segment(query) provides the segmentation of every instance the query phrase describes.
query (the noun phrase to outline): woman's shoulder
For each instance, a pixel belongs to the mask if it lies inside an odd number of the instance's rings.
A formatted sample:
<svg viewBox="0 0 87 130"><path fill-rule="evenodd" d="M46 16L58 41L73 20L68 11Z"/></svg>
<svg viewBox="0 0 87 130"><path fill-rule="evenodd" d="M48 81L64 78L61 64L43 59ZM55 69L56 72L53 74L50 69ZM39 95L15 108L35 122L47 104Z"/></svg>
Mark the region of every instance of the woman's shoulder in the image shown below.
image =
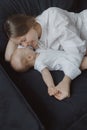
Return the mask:
<svg viewBox="0 0 87 130"><path fill-rule="evenodd" d="M48 14L48 17L52 16L50 17L52 18L53 17L58 18L56 17L64 19L68 18L67 17L67 13L69 16L70 13L66 10L56 7L51 7L46 10L44 12Z"/></svg>
<svg viewBox="0 0 87 130"><path fill-rule="evenodd" d="M58 7L49 7L49 8L44 11L51 13L54 12L55 14L55 12L59 13L63 13L68 11Z"/></svg>
<svg viewBox="0 0 87 130"><path fill-rule="evenodd" d="M55 16L64 16L66 13L67 12L69 11L56 7L50 7L48 8L42 12L38 17L37 15L37 19L39 17L46 18L52 16L50 17Z"/></svg>

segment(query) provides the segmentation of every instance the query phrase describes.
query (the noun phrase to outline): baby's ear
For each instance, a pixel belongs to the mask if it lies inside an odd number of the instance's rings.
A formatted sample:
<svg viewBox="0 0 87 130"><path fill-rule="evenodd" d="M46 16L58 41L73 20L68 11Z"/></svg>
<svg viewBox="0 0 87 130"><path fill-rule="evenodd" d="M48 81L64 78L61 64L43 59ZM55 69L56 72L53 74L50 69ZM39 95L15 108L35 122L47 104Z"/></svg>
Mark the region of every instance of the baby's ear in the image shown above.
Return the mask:
<svg viewBox="0 0 87 130"><path fill-rule="evenodd" d="M27 60L29 61L33 60L33 56L32 55L28 55Z"/></svg>

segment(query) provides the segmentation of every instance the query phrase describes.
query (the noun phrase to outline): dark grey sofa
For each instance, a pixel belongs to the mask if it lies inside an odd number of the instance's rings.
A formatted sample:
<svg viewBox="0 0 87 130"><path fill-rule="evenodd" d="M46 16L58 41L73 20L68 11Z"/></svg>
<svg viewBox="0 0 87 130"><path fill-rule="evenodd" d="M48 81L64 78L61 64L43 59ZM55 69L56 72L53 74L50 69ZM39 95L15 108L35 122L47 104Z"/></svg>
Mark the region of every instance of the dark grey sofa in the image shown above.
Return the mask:
<svg viewBox="0 0 87 130"><path fill-rule="evenodd" d="M32 69L31 70L26 72L27 73L18 73L14 71L11 67L9 63L5 62L4 57L4 53L6 45L8 40L3 29L3 24L8 16L12 14L21 13L31 14L36 15L40 14L41 12L49 7L54 6L62 8L71 11L78 12L82 10L87 8L87 1L85 0L2 0L4 1L0 1L0 63L4 70L12 81L22 94L25 98L26 102L31 106L34 112L38 116L38 120L41 121L41 122L46 130L87 130L87 70L83 71L82 74L72 81L71 88L71 96L70 98L59 101L54 98L49 96L47 92L47 88L43 81L41 76L40 73ZM55 71L51 72L54 79L56 85L62 79L64 75L62 71ZM31 128L28 130L32 130Z"/></svg>
<svg viewBox="0 0 87 130"><path fill-rule="evenodd" d="M30 106L26 101L22 94L20 92L15 85L10 79L6 72L4 70L2 66L0 64L0 130L44 130L44 128L40 121L37 117L36 115Z"/></svg>

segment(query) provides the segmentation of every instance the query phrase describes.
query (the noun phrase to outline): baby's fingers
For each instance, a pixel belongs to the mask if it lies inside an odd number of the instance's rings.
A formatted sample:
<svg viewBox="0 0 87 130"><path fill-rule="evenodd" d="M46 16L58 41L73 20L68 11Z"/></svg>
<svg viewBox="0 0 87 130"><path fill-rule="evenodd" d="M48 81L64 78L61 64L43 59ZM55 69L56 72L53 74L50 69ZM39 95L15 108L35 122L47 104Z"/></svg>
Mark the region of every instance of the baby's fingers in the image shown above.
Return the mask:
<svg viewBox="0 0 87 130"><path fill-rule="evenodd" d="M54 97L59 100L62 100L71 96L70 95L69 93L63 93L59 91L57 91L59 92L55 94Z"/></svg>
<svg viewBox="0 0 87 130"><path fill-rule="evenodd" d="M51 96L55 95L57 92L57 90L53 88L48 88L48 94Z"/></svg>

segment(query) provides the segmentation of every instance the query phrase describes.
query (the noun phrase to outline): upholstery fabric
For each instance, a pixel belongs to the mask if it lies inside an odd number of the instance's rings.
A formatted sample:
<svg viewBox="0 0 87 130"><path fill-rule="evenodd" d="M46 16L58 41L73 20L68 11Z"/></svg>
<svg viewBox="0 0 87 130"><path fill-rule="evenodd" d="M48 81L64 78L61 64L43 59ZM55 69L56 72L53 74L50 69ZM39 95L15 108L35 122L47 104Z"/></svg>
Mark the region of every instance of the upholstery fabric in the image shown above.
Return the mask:
<svg viewBox="0 0 87 130"><path fill-rule="evenodd" d="M41 123L34 112L33 111L20 92L17 88L9 78L5 71L4 70L0 64L0 130L44 130L44 129Z"/></svg>

